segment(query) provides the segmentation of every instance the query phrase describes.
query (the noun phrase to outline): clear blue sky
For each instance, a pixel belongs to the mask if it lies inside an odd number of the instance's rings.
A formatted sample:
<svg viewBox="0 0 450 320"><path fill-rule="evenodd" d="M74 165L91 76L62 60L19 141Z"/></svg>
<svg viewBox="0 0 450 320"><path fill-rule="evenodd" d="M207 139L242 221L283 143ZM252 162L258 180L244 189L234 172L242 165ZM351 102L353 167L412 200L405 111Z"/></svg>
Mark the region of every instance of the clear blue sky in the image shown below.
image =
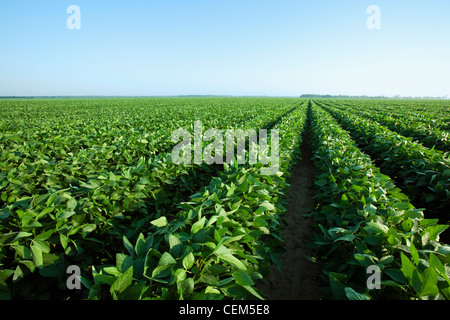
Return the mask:
<svg viewBox="0 0 450 320"><path fill-rule="evenodd" d="M387 0L274 0L270 1L262 0L146 0L113 1L97 0L0 0L0 96L19 95L168 95L201 94L297 96L304 93L365 95L450 96L450 0L409 1ZM81 30L69 30L66 25L68 5L77 4L81 10ZM365 24L370 15L365 10L373 4L381 8L381 30L369 30Z"/></svg>

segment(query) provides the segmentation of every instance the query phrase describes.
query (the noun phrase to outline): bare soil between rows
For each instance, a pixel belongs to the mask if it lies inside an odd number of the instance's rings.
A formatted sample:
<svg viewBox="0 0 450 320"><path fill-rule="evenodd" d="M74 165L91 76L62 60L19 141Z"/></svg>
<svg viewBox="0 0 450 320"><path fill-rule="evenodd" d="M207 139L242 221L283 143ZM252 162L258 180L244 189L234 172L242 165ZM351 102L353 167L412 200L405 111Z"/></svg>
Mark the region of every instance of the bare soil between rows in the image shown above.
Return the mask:
<svg viewBox="0 0 450 320"><path fill-rule="evenodd" d="M286 252L280 255L281 264L282 268L281 273L275 265L271 267L270 273L266 279L267 283L258 283L257 287L265 294L268 300L318 300L324 298L319 285L319 277L321 270L320 265L311 261L306 257L315 255L307 246L312 236L314 222L312 217L305 217L302 215L310 213L313 208L314 202L314 174L315 168L311 158L311 152L310 145L309 134L307 131L303 137L303 142L301 146L302 154L302 158L292 169L292 174L290 178L291 187L287 196L288 204L281 230Z"/></svg>

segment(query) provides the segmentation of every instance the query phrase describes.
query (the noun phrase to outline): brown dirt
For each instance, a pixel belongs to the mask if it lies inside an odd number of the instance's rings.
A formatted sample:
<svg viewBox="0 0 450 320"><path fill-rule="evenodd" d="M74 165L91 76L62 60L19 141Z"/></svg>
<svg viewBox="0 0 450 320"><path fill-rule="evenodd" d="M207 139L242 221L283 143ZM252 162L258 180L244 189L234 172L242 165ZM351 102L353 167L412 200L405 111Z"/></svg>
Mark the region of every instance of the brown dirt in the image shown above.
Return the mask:
<svg viewBox="0 0 450 320"><path fill-rule="evenodd" d="M270 274L266 279L269 283L260 283L257 288L268 295L267 300L317 300L323 298L319 285L320 265L309 260L307 256L312 256L313 254L307 246L313 231L313 217L305 217L302 215L310 213L313 208L313 200L314 192L313 188L315 168L311 159L311 153L309 143L309 136L307 132L303 138L303 142L301 147L302 153L302 159L293 168L292 175L290 179L291 188L288 195L288 205L282 226L282 234L286 251L280 257L282 267L281 274L276 266L272 266Z"/></svg>

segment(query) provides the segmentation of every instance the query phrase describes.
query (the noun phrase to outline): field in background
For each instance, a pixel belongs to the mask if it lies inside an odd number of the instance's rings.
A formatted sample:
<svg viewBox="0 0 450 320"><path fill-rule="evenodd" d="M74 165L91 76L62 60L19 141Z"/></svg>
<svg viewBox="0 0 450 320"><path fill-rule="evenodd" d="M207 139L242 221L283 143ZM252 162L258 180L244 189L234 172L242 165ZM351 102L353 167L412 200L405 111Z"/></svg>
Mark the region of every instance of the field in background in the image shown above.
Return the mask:
<svg viewBox="0 0 450 320"><path fill-rule="evenodd" d="M312 222L308 246L316 255L307 258L321 270L317 283L326 299L450 299L450 238L447 230L450 220L450 161L448 155L450 140L450 101L268 98L190 98L45 99L0 100L0 294L0 299L261 299L271 296L260 287L275 269L284 270L279 256L288 253L282 233L291 186L298 177L292 169L302 158L307 145L314 165L312 211L304 216ZM172 132L181 127L193 133L195 121L202 121L204 131L213 127L224 134L229 129L279 130L279 172L275 175L261 175L261 164L174 164L170 154L176 143L171 140ZM81 285L70 290L68 266L76 266L81 271ZM381 279L375 288L368 285L368 269L373 266L380 271ZM203 140L203 149L211 143Z"/></svg>

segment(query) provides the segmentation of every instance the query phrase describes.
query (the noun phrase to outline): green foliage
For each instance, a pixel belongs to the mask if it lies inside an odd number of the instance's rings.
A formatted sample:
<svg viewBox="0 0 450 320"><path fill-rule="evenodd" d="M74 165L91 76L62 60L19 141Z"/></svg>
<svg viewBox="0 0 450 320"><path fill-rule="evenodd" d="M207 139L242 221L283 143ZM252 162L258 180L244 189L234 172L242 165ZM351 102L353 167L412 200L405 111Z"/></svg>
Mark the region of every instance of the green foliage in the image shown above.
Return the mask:
<svg viewBox="0 0 450 320"><path fill-rule="evenodd" d="M447 223L450 219L447 212L450 205L450 161L446 153L433 148L428 148L417 142L385 127L370 119L361 117L349 111L330 107L326 107L350 133L362 150L373 156L380 164L380 169L394 179L402 182L402 187L411 199L419 203ZM445 137L449 135L447 131Z"/></svg>
<svg viewBox="0 0 450 320"><path fill-rule="evenodd" d="M323 264L323 281L330 298L356 300L379 299L450 299L450 246L439 241L448 226L413 205L413 199L420 199L428 208L448 209L449 173L447 154L438 149L445 150L447 124L437 116L448 117L448 105L412 107L405 121L397 121L394 110L381 101L371 108L368 101L356 100L339 105L335 100L320 100L321 109L314 101L286 98L138 98L132 99L5 100L1 102L0 139L0 299L107 299L124 300L157 299L265 299L265 293L257 290L256 284L267 276L271 265L281 268L278 254L284 251L280 228L286 207L292 165L301 157L302 132L310 121L314 161L317 167L314 249ZM280 165L276 175L262 175L262 164L248 164L210 165L175 165L171 160L172 132L180 127L192 131L196 120L202 121L203 129L216 128L225 133L227 129L280 129ZM367 266L377 265L382 273L381 290L369 290L366 285ZM68 290L66 269L71 264L81 268L82 290ZM419 125L415 116L420 111L423 118ZM434 146L428 149L415 141ZM375 163L362 150L374 156ZM329 112L348 130L344 130Z"/></svg>
<svg viewBox="0 0 450 320"><path fill-rule="evenodd" d="M285 208L284 194L288 187L286 181L290 167L299 157L296 147L301 140L298 132L302 132L306 118L306 106L289 113L274 126L284 134L281 142L286 148L282 149L279 175L267 176L261 174L261 164L251 165L228 165L219 176L212 179L209 185L202 188L187 201L180 204L181 210L170 223L164 217L150 222L148 234L151 239L151 247L144 256L131 257L133 259L143 259L143 272L134 275L132 283L128 283L129 287L141 285L139 299L264 299L264 295L255 288L255 281L263 278L268 274L269 266L278 261L273 253L281 250L282 244L279 227ZM104 276L106 271L117 279L123 276L118 266L111 271L108 267L94 273L95 284L91 287L88 299L100 299L102 285L111 286L112 279ZM133 248L131 244L124 242L126 248ZM111 298L123 299L122 295ZM149 241L143 238L142 242Z"/></svg>
<svg viewBox="0 0 450 320"><path fill-rule="evenodd" d="M438 219L426 219L422 210L414 208L409 199L394 183L389 177L381 173L368 156L359 150L349 136L328 113L313 104L310 112L312 127L313 143L316 147L314 151L314 160L319 171L316 183L318 190L316 198L317 206L314 216L318 229L314 241L314 245L324 264L324 279L329 285L329 296L338 299L448 299L448 265L450 258L449 246L439 242L439 236L449 225L437 225ZM366 284L367 276L366 271L371 264L379 267L383 277L380 290L369 290Z"/></svg>
<svg viewBox="0 0 450 320"><path fill-rule="evenodd" d="M260 167L221 166L197 165L177 165L172 162L170 152L175 143L171 141L171 132L180 127L191 129L195 120L201 120L205 129L212 127L224 130L231 128L268 128L288 117L300 102L296 99L272 99L268 98L228 99L158 99L130 99L2 101L0 128L0 295L5 298L47 299L54 298L120 299L214 297L260 296L256 289L230 283L223 275L231 278L235 268L248 271L253 279L260 277L260 272L249 267L249 261L256 265L259 255L265 256L272 241L250 245L279 226L276 221L266 222L272 215L283 209L274 205L285 186L284 177L263 178L259 172ZM65 285L67 267L73 263L82 269L82 291L69 291ZM254 210L259 216L254 230L242 228L242 222L252 216ZM253 251L246 254L238 244L241 237ZM295 139L289 135L282 143L294 147ZM220 285L227 288L226 295L213 287ZM223 216L223 210L232 211L237 217ZM247 203L239 197L246 192L250 194ZM224 199L217 198L220 191ZM212 198L212 188L217 190ZM206 214L215 216L207 219Z"/></svg>

